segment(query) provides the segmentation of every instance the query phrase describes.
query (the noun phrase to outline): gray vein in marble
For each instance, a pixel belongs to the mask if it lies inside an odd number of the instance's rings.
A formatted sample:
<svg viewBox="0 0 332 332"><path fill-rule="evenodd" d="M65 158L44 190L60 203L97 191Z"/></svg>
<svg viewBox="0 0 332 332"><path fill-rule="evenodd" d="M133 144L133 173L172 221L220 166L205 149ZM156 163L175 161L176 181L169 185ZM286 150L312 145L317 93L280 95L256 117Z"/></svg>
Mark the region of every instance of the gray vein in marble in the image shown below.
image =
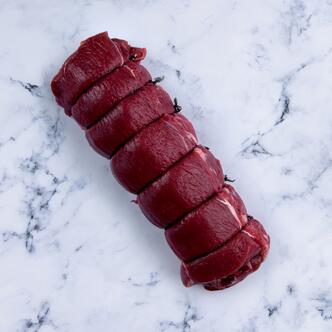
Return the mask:
<svg viewBox="0 0 332 332"><path fill-rule="evenodd" d="M163 332L170 330L170 329L183 332L190 332L194 323L201 319L201 318L197 313L197 309L187 302L186 304L185 302L185 308L183 318L182 320L178 322L170 321L164 321L160 322L160 331Z"/></svg>
<svg viewBox="0 0 332 332"><path fill-rule="evenodd" d="M316 303L316 308L323 320L332 320L332 298L330 297L326 294L321 294L314 300Z"/></svg>
<svg viewBox="0 0 332 332"><path fill-rule="evenodd" d="M158 272L151 272L149 275L149 280L144 282L139 282L135 281L131 278L132 277L128 278L128 281L132 286L137 287L153 287L157 285L160 281L158 277Z"/></svg>
<svg viewBox="0 0 332 332"><path fill-rule="evenodd" d="M261 139L265 136L271 133L278 126L286 121L292 110L291 103L291 97L288 91L288 87L296 77L296 75L309 66L317 62L322 60L331 54L332 49L331 47L328 51L321 56L316 58L311 58L307 61L305 63L301 63L298 67L282 77L282 78L278 80L281 84L280 96L276 105L276 109L280 110L280 114L271 127L265 130L257 132L257 133L246 139L242 143L242 149L240 153L242 156L247 158L254 157L271 157L276 155L268 150L268 148L261 143Z"/></svg>
<svg viewBox="0 0 332 332"><path fill-rule="evenodd" d="M16 83L23 87L25 89L33 96L40 97L42 97L42 90L38 85L27 82L22 82L22 81L11 78L10 77L11 82Z"/></svg>
<svg viewBox="0 0 332 332"><path fill-rule="evenodd" d="M52 325L49 319L50 307L49 303L47 302L43 302L40 306L40 308L35 318L25 319L22 327L21 332L37 332L41 330L45 325Z"/></svg>

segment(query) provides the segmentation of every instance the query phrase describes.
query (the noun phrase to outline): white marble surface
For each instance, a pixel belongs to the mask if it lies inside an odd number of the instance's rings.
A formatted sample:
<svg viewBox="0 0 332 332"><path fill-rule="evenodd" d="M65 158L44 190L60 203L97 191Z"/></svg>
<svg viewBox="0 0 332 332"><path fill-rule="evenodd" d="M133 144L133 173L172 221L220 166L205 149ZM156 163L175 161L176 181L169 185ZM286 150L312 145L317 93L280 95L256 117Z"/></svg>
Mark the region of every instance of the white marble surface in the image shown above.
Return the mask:
<svg viewBox="0 0 332 332"><path fill-rule="evenodd" d="M0 7L0 207L0 332L162 331L205 332L332 331L332 111L332 0L179 1L125 0L84 1L0 0ZM80 40L106 29L111 36L128 39L132 44L147 47L149 56L144 63L155 76L165 75L164 87L179 100L185 114L193 121L202 143L209 146L222 161L226 174L233 177L250 213L262 220L271 236L272 245L270 255L259 271L235 287L221 292L206 292L201 287L183 288L178 274L179 263L166 244L162 232L146 222L129 195L111 177L108 162L90 149L77 125L56 106L49 89L50 80L66 57L77 47Z"/></svg>

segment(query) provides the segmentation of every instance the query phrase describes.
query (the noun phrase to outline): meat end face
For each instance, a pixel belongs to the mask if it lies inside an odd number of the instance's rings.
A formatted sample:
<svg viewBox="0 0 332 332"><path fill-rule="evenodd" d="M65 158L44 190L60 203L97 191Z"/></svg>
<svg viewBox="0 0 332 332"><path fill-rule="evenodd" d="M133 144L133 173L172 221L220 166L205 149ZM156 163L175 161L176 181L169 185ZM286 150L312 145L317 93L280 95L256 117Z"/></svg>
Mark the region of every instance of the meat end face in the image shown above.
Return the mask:
<svg viewBox="0 0 332 332"><path fill-rule="evenodd" d="M224 182L224 175L219 161L214 157L210 151L200 145L194 149L191 153L177 163L158 179L142 191L138 196L138 203L145 216L155 225L159 227L164 228L172 224L197 207L214 194L222 189Z"/></svg>
<svg viewBox="0 0 332 332"><path fill-rule="evenodd" d="M165 231L165 235L168 243L176 255L183 261L189 261L206 254L221 246L225 242L232 238L235 234L239 232L247 222L247 214L246 209L240 197L231 185L225 184L222 190L202 205L188 214L185 218Z"/></svg>
<svg viewBox="0 0 332 332"><path fill-rule="evenodd" d="M137 133L150 123L159 118L164 114L169 114L174 112L173 102L167 92L159 86L149 83L133 94L122 100L113 110L108 113L98 122L86 131L86 137L89 143L96 152L107 158L111 157L117 149L121 146Z"/></svg>
<svg viewBox="0 0 332 332"><path fill-rule="evenodd" d="M134 62L130 61L121 67L115 70L96 83L80 96L76 103L71 108L73 117L82 128L87 128L95 123L99 120L119 102L142 87L152 79L148 71L142 66Z"/></svg>
<svg viewBox="0 0 332 332"><path fill-rule="evenodd" d="M137 193L143 189L148 184L160 175L181 158L190 152L197 144L197 139L194 129L189 121L183 115L170 114L166 114L158 120L142 130L131 140L124 145L114 156L111 161L111 166L113 174L119 183L130 192Z"/></svg>
<svg viewBox="0 0 332 332"><path fill-rule="evenodd" d="M65 62L51 82L51 88L58 104L63 107L68 115L71 115L71 107L83 92L96 81L116 68L121 66L130 58L132 54L138 54L138 61L142 60L146 53L145 49L133 48L129 46L128 42L120 39L110 39L107 32L103 32L89 38L82 42L80 46Z"/></svg>
<svg viewBox="0 0 332 332"><path fill-rule="evenodd" d="M207 255L197 259L189 263L182 263L181 268L181 278L186 287L199 283L203 284L207 290L220 290L234 285L256 270L263 261L266 256L269 249L269 237L260 223L256 220L250 220L242 230L222 246L218 249Z"/></svg>

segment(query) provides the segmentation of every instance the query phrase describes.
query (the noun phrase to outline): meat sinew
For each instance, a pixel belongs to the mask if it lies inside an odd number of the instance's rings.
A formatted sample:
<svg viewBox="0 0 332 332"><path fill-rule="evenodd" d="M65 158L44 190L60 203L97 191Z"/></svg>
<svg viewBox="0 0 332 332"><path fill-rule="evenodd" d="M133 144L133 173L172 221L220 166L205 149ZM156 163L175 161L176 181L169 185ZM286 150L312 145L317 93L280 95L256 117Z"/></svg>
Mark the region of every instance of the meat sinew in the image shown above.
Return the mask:
<svg viewBox="0 0 332 332"><path fill-rule="evenodd" d="M67 59L51 83L51 87L58 104L64 107L67 115L72 116L85 131L86 136L93 149L111 161L112 170L119 183L129 191L138 194L137 202L144 215L157 227L164 228L167 241L174 252L181 260L181 277L184 285L202 284L207 290L219 290L236 284L258 268L265 258L269 249L269 237L260 223L247 215L245 205L233 187L224 182L223 170L220 163L206 147L198 145L195 132L191 124L184 116L177 114L180 109L177 104L173 105L170 96L157 83L152 81L149 72L138 63L144 59L146 52L144 48L131 47L125 40L110 39L105 31L83 41L77 51Z"/></svg>
<svg viewBox="0 0 332 332"><path fill-rule="evenodd" d="M199 258L189 263L182 263L181 270L182 281L187 287L197 283L203 283L206 289L213 290L222 289L233 285L241 281L244 277L258 268L266 256L269 243L269 238L259 222L255 220L251 220L244 228L228 241L219 248L207 255Z"/></svg>
<svg viewBox="0 0 332 332"><path fill-rule="evenodd" d="M201 146L196 148L184 158L179 161L164 174L141 192L138 196L138 203L145 216L155 225L162 228L168 227L186 214L209 198L209 197L222 189L224 178L220 163L214 157L210 151Z"/></svg>
<svg viewBox="0 0 332 332"><path fill-rule="evenodd" d="M241 199L232 186L225 184L222 190L204 204L192 211L178 223L165 231L166 238L170 246L174 252L181 260L186 261L190 260L210 252L228 240L241 230L247 222L247 216L246 209Z"/></svg>

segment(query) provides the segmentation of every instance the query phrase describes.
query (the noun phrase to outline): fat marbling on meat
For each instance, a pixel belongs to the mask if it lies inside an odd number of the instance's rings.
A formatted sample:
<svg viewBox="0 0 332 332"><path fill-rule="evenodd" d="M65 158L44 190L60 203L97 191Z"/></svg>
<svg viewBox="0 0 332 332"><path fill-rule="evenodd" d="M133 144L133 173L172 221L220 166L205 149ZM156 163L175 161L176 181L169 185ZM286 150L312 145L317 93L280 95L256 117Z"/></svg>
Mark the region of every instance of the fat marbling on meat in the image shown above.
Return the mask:
<svg viewBox="0 0 332 332"><path fill-rule="evenodd" d="M221 190L224 182L224 175L220 163L209 150L202 146L198 146L191 152L172 167L162 176L143 190L138 196L138 203L144 215L155 225L163 228L168 227L214 194Z"/></svg>
<svg viewBox="0 0 332 332"><path fill-rule="evenodd" d="M248 220L246 209L240 197L231 185L225 184L221 191L202 205L192 211L184 218L172 227L166 229L165 234L168 243L174 252L181 260L186 261L196 258L203 254L210 252L231 238L242 229Z"/></svg>
<svg viewBox="0 0 332 332"><path fill-rule="evenodd" d="M205 256L199 258L189 263L182 263L181 268L181 277L183 282L187 287L197 283L202 283L208 290L214 290L226 288L236 284L249 274L257 269L265 258L269 245L269 237L259 222L253 219L248 222L245 227L223 245L219 248Z"/></svg>

